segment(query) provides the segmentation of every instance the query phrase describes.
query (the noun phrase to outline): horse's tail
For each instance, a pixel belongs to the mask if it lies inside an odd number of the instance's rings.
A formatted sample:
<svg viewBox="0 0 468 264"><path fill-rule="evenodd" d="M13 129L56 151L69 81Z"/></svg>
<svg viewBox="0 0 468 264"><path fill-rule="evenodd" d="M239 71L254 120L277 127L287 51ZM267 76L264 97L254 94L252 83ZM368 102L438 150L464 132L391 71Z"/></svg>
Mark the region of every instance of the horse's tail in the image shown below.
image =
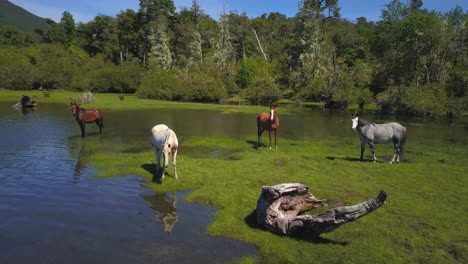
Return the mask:
<svg viewBox="0 0 468 264"><path fill-rule="evenodd" d="M152 146L156 146L156 145L154 141L154 136L151 130L150 133L150 141Z"/></svg>
<svg viewBox="0 0 468 264"><path fill-rule="evenodd" d="M404 156L402 155L406 152L407 136L406 130L405 128L403 135L403 136L400 142L400 156Z"/></svg>

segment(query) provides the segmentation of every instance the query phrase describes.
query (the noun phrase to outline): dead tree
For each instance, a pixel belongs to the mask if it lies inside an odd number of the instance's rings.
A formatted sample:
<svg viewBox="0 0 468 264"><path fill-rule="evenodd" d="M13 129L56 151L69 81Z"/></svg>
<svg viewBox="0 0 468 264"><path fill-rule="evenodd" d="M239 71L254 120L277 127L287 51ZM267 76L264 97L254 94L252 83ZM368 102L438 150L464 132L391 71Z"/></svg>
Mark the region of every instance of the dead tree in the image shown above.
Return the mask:
<svg viewBox="0 0 468 264"><path fill-rule="evenodd" d="M316 208L327 205L327 200L317 200L314 195L309 192L309 187L299 183L286 183L273 186L264 186L258 200L256 210L258 223L271 232L287 235L302 235L307 234L318 235L322 233L331 232L346 223L351 222L373 211L383 205L388 195L384 191L380 191L377 197L353 206L349 206L337 207L325 213L312 215L299 215L303 212Z"/></svg>

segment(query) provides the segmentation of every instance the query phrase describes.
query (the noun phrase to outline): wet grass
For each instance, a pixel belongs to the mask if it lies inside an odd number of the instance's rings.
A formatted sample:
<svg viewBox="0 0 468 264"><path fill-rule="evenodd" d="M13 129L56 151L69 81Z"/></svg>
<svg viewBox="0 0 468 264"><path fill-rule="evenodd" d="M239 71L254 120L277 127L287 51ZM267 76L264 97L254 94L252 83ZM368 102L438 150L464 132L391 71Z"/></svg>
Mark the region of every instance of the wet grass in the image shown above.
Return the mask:
<svg viewBox="0 0 468 264"><path fill-rule="evenodd" d="M242 240L257 245L261 256L260 261L266 263L376 263L406 263L410 262L431 263L466 263L468 259L468 239L466 232L468 215L466 198L467 194L468 148L456 144L440 146L417 144L412 144L402 163L391 165L386 162L358 162L359 142L346 140L326 140L317 142L282 140L278 150L270 150L266 147L254 148L251 139L245 138L210 137L206 138L186 138L180 149L178 160L179 179L174 180L172 166L168 169L169 175L164 180L148 184L156 191L194 190L185 198L189 201L211 205L219 209L212 224L208 228L209 234ZM285 182L300 182L310 186L311 192L319 199L328 198L331 206L351 205L372 198L382 189L388 193L387 204L370 215L344 226L333 232L317 237L293 238L272 234L259 227L253 213L262 185L273 185ZM136 174L145 177L150 181L154 178L154 156L149 146L116 146L111 150L103 152L105 142L89 137L86 143L96 149L89 159L92 165L100 169L98 176L105 177L126 174ZM379 147L381 155L387 159L391 156L391 145ZM238 261L251 263L253 259L247 258ZM124 151L129 149L142 151Z"/></svg>

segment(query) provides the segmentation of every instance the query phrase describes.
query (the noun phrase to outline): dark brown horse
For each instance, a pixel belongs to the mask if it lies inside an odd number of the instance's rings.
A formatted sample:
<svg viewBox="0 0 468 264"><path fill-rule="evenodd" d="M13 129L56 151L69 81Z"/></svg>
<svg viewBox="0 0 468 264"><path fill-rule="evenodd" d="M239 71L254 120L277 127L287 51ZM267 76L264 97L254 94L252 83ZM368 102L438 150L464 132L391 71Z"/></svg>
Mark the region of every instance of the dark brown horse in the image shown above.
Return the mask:
<svg viewBox="0 0 468 264"><path fill-rule="evenodd" d="M95 122L98 125L100 134L102 134L103 122L103 114L101 110L95 108L91 110L87 110L83 108L79 108L81 107L79 105L75 103L71 103L71 109L72 113L79 125L81 129L82 137L85 137L85 124L87 123L91 123Z"/></svg>
<svg viewBox="0 0 468 264"><path fill-rule="evenodd" d="M280 123L279 124L279 120L276 109L276 105L272 104L270 107L270 113L266 113L264 112L259 114L257 118L258 140L258 147L261 143L261 136L264 130L268 130L269 132L269 146L271 150L271 132L274 131L275 135L275 147L277 150L277 135Z"/></svg>

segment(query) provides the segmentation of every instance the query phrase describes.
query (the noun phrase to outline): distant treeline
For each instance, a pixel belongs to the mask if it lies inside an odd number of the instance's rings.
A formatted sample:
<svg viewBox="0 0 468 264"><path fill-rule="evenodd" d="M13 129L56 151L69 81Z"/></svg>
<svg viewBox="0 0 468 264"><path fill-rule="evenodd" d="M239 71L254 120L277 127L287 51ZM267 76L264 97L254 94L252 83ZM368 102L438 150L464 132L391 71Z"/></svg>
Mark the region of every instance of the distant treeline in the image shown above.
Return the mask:
<svg viewBox="0 0 468 264"><path fill-rule="evenodd" d="M70 12L64 12L59 24L49 20L50 27L47 31L35 30L41 37L39 41L10 26L0 27L0 89L60 89L82 91L135 93L140 97L182 101L221 102L229 99L249 102L253 104L266 104L283 98L298 101L321 101L325 107L365 109L375 104L384 112L398 112L456 118L468 109L468 13L457 6L445 13L422 9L422 0L401 1L393 0L382 10L380 22L371 22L362 17L353 22L340 18L339 0L303 0L295 17L288 17L280 13L270 13L251 19L244 13L231 12L222 14L218 22L206 15L196 0L191 5L176 12L173 0L140 0L140 9L136 11L129 9L121 12L114 17L99 15L87 23L76 24Z"/></svg>

